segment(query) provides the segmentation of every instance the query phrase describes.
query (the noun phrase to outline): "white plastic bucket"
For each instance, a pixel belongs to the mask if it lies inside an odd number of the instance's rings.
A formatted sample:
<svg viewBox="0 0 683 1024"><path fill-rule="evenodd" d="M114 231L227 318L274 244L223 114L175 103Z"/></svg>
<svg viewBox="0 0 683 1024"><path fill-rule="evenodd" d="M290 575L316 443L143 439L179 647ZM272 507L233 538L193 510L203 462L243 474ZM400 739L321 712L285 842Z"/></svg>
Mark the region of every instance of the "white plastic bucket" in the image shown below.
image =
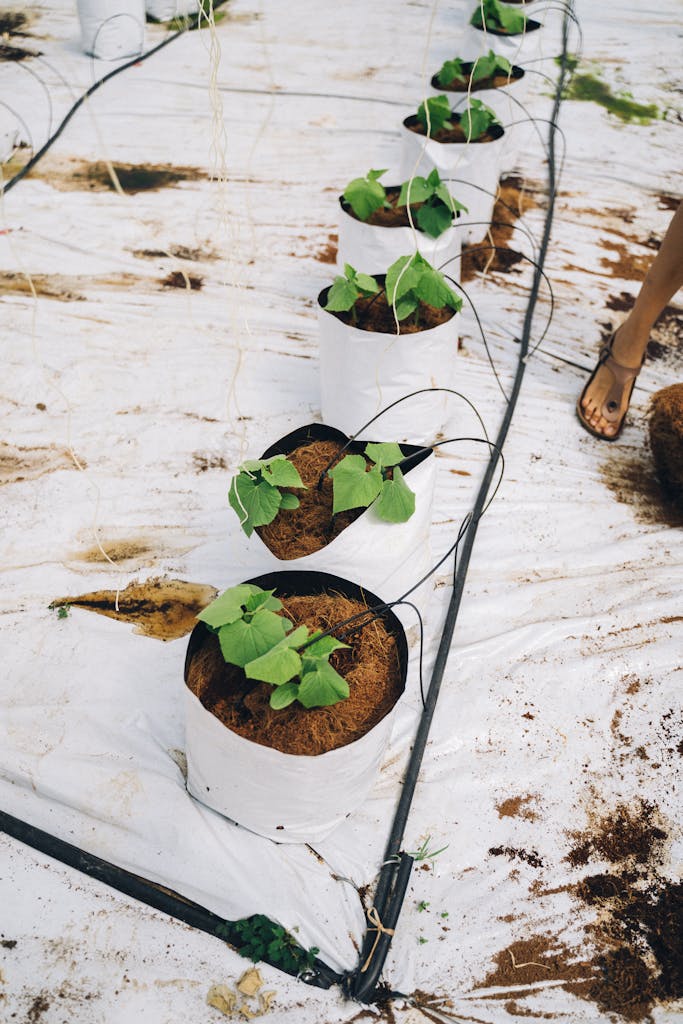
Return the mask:
<svg viewBox="0 0 683 1024"><path fill-rule="evenodd" d="M321 386L321 406L323 421L338 427L348 434L355 433L369 420L392 402L421 388L453 386L460 320L458 313L447 322L417 333L400 335L366 331L346 324L322 308L327 292L326 288L318 297L318 308ZM447 410L446 399L442 393L419 395L389 410L370 429L378 428L378 439L417 444L431 444L444 427Z"/></svg>
<svg viewBox="0 0 683 1024"><path fill-rule="evenodd" d="M359 220L346 212L340 202L337 263L341 269L347 262L357 270L371 274L385 272L399 257L415 251L415 247L436 268L444 266L444 271L459 282L461 241L463 232L460 217L436 239L419 230L413 231L409 226L395 227L376 226Z"/></svg>
<svg viewBox="0 0 683 1024"><path fill-rule="evenodd" d="M78 13L81 27L82 45L85 52L99 59L108 60L115 60L134 56L141 53L144 45L145 23L145 0L78 0Z"/></svg>
<svg viewBox="0 0 683 1024"><path fill-rule="evenodd" d="M249 830L280 843L317 843L326 837L365 800L379 771L390 734L397 705L363 737L345 746L314 756L288 754L253 742L232 732L204 707L192 691L185 685L186 748L188 769L187 788L193 797ZM280 594L315 593L324 589L340 591L354 597L362 595L359 587L335 576L319 573L278 573L249 581ZM406 680L408 654L405 635L398 619L388 611L389 628L396 637L403 688ZM188 648L185 676L193 653L206 635L206 629L201 624L192 634ZM290 585L286 577L311 577L311 589L304 589L301 579ZM381 600L363 588L362 592L369 606Z"/></svg>
<svg viewBox="0 0 683 1024"><path fill-rule="evenodd" d="M486 231L486 224L490 223L499 178L505 154L505 131L495 140L484 143L442 143L410 130L403 121L402 130L402 173L409 177L417 161L418 168L415 173L427 175L435 166L440 176L450 190L468 209L468 214L461 214L463 241L471 242L481 237Z"/></svg>

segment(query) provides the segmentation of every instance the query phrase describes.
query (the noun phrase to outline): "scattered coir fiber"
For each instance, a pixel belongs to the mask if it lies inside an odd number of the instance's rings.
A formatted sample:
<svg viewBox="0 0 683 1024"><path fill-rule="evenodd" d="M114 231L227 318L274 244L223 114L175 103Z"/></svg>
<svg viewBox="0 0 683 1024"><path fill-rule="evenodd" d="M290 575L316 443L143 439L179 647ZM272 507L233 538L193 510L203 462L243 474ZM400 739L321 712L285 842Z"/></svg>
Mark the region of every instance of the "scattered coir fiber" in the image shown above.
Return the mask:
<svg viewBox="0 0 683 1024"><path fill-rule="evenodd" d="M575 954L550 934L539 934L512 943L493 957L495 966L475 988L497 987L507 989L517 986L561 981L567 983L582 983L592 976L592 972L589 964L577 958Z"/></svg>
<svg viewBox="0 0 683 1024"><path fill-rule="evenodd" d="M68 451L53 446L17 447L0 441L0 486L7 484L16 483L36 479L46 474L61 470L76 470L76 464ZM79 460L83 466L87 465L84 460Z"/></svg>
<svg viewBox="0 0 683 1024"><path fill-rule="evenodd" d="M652 255L638 255L631 253L625 243L602 239L601 243L603 247L616 255L616 257L607 256L601 257L600 262L603 267L608 270L611 276L626 280L643 281L652 261Z"/></svg>
<svg viewBox="0 0 683 1024"><path fill-rule="evenodd" d="M343 446L337 441L313 441L295 449L286 457L297 469L306 489L292 488L281 488L296 495L301 502L297 509L280 511L273 522L256 530L263 541L276 557L287 560L310 554L326 546L366 510L362 508L349 510L332 517L333 491L332 479L326 475L320 490L318 484L320 476L339 455Z"/></svg>
<svg viewBox="0 0 683 1024"><path fill-rule="evenodd" d="M521 176L515 175L506 175L500 179L489 231L479 243L462 246L461 273L461 281L466 283L476 277L477 272L492 271L506 273L523 259L521 252L512 248L508 244L515 233L515 222L527 211L537 206L537 202Z"/></svg>
<svg viewBox="0 0 683 1024"><path fill-rule="evenodd" d="M650 445L659 480L667 493L683 512L683 383L677 383L661 390L652 396L648 422Z"/></svg>
<svg viewBox="0 0 683 1024"><path fill-rule="evenodd" d="M641 800L632 807L620 803L612 813L594 821L588 831L571 834L574 844L566 859L574 866L586 865L591 860L602 860L614 864L629 862L640 864L652 863L661 853L662 845L666 837L657 809L649 801Z"/></svg>
<svg viewBox="0 0 683 1024"><path fill-rule="evenodd" d="M543 860L535 850L530 851L508 846L499 846L488 849L489 856L504 856L511 860L520 860L535 868L539 868L543 866Z"/></svg>
<svg viewBox="0 0 683 1024"><path fill-rule="evenodd" d="M637 522L675 527L683 526L683 512L663 489L657 477L653 460L648 450L644 449L633 451L615 451L610 453L610 458L598 467L604 483L620 503L630 506Z"/></svg>
<svg viewBox="0 0 683 1024"><path fill-rule="evenodd" d="M218 595L214 587L161 577L149 579L143 583L132 583L118 593L118 609L116 591L106 590L88 593L79 596L58 598L52 602L51 607L76 606L122 621L136 625L135 633L165 641L176 639L189 634L196 624L196 615Z"/></svg>
<svg viewBox="0 0 683 1024"><path fill-rule="evenodd" d="M115 186L109 171L109 165L104 161L92 162L50 155L29 173L29 177L44 180L52 187L62 191L115 191ZM115 162L113 167L122 189L130 195L146 191L155 191L169 187L174 187L186 181L200 180L206 177L206 173L198 167L148 164L131 164Z"/></svg>
<svg viewBox="0 0 683 1024"><path fill-rule="evenodd" d="M532 795L525 795L506 799L497 804L496 808L499 818L508 817L517 817L532 821L536 820L537 814L531 805L536 798Z"/></svg>
<svg viewBox="0 0 683 1024"><path fill-rule="evenodd" d="M348 698L328 707L305 709L297 702L281 710L273 710L269 704L272 686L247 679L243 670L224 662L216 634L207 634L206 642L191 661L188 672L187 685L209 711L234 732L252 741L291 754L314 755L344 746L365 735L392 709L402 692L398 654L395 639L378 618L370 625L346 640L350 647L333 652L329 662L347 681L350 691ZM330 593L316 596L293 596L281 598L285 615L295 624L324 631L367 608L365 604L338 594Z"/></svg>
<svg viewBox="0 0 683 1024"><path fill-rule="evenodd" d="M347 312L343 311L331 313L346 324L353 326L361 330L396 335L396 322L393 309L387 302L386 294L382 287L381 291L369 298L361 298L357 301L353 310ZM438 309L420 301L418 310L399 324L399 335L414 334L449 321L456 313L449 307Z"/></svg>
<svg viewBox="0 0 683 1024"><path fill-rule="evenodd" d="M332 265L336 263L338 248L338 235L335 233L331 233L328 240L315 254L315 258L320 262Z"/></svg>

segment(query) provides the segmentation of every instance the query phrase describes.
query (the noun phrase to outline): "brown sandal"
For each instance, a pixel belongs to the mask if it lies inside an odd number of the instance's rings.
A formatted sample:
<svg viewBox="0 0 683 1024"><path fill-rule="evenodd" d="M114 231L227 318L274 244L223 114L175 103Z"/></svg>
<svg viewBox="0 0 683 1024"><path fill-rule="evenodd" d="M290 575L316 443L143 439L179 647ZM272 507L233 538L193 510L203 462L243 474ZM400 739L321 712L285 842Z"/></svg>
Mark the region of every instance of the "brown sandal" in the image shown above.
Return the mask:
<svg viewBox="0 0 683 1024"><path fill-rule="evenodd" d="M636 379L644 362L644 356L639 368L627 367L619 363L612 355L612 348L615 338L616 330L601 348L598 361L577 402L576 409L577 416L584 428L595 437L608 441L616 441L621 434ZM613 378L612 384L601 408L601 415L609 423L618 424L617 431L609 436L596 430L587 419L582 408L582 400L602 365L609 370ZM629 388L626 408L623 413L619 413L624 393Z"/></svg>

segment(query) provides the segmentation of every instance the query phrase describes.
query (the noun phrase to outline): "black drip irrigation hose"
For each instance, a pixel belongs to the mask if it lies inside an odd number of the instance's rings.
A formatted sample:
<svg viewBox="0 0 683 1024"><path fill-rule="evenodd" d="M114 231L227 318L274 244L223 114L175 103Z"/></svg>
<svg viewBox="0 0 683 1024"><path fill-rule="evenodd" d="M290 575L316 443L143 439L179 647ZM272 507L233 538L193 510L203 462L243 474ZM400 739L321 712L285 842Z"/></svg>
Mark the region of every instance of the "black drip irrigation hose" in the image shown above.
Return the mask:
<svg viewBox="0 0 683 1024"><path fill-rule="evenodd" d="M238 953L244 942L235 926L236 922L229 921L173 891L117 866L16 818L0 810L0 831L42 853L174 918L224 941ZM341 977L322 961L316 960L301 976L307 983L319 988L328 989L341 981ZM280 963L271 963L279 969L286 970ZM285 972L298 976L294 970Z"/></svg>
<svg viewBox="0 0 683 1024"><path fill-rule="evenodd" d="M554 211L556 183L555 148L555 124L562 98L567 67L568 29L571 11L571 2L563 18L561 59L549 136L548 157L549 201L539 257L539 266L535 271L523 325L518 364L514 382L492 453L479 490L460 556L454 570L453 587L424 709L417 730L376 890L372 913L356 970L344 979L343 988L356 1001L367 1003L376 1001L378 980L386 959L405 894L413 861L409 855L400 851L442 682L457 619L478 524L499 458L498 449L502 448L507 436L525 373L532 322L542 277L541 272L547 252Z"/></svg>

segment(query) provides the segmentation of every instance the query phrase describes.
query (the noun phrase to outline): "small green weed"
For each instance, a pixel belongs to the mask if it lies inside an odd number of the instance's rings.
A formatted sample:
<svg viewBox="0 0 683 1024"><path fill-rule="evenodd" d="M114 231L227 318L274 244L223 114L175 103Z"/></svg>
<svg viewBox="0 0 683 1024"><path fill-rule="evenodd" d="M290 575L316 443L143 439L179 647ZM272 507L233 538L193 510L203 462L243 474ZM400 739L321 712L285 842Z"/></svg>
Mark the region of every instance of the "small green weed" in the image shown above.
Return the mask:
<svg viewBox="0 0 683 1024"><path fill-rule="evenodd" d="M264 915L258 914L227 925L217 925L216 934L239 946L239 953L255 962L265 961L290 973L299 974L313 967L319 950L316 946L306 950L296 941L295 937L282 926L277 924Z"/></svg>

